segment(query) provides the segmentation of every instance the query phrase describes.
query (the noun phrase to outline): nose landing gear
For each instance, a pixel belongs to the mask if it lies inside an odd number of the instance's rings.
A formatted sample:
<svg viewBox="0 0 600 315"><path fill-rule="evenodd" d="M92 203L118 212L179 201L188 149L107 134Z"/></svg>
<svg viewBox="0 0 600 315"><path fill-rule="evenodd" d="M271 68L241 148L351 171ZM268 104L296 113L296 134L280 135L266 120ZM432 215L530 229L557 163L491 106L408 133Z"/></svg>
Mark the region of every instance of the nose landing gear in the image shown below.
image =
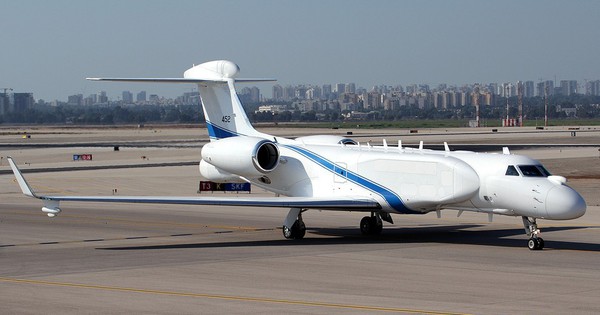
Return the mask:
<svg viewBox="0 0 600 315"><path fill-rule="evenodd" d="M526 233L530 238L527 243L530 250L542 250L544 247L544 240L538 235L542 232L537 228L536 218L531 218L523 216L522 218Z"/></svg>

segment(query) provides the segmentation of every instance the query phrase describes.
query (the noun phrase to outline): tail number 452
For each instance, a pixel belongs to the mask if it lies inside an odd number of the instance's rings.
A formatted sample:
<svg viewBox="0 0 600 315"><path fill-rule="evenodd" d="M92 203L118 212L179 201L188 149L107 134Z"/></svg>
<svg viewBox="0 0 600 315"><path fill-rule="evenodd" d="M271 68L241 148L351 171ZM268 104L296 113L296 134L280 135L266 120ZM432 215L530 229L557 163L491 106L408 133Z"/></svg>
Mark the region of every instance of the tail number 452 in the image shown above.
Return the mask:
<svg viewBox="0 0 600 315"><path fill-rule="evenodd" d="M227 123L231 122L231 116L227 115L226 116L222 116L222 122Z"/></svg>

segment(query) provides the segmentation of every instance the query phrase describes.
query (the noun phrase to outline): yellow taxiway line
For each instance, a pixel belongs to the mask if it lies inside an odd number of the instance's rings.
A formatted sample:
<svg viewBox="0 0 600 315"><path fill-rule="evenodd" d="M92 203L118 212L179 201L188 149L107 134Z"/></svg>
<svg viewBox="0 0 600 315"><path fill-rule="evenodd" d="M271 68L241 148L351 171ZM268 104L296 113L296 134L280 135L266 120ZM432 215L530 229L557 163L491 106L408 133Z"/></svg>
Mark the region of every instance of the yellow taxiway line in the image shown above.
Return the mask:
<svg viewBox="0 0 600 315"><path fill-rule="evenodd" d="M457 313L438 311L432 311L402 308L371 306L365 305L343 304L323 302L296 300L279 299L269 298L253 297L229 295L183 292L133 288L123 287L84 284L61 282L38 280L0 277L0 282L53 286L109 291L161 295L198 298L215 299L245 302L253 302L275 304L283 304L315 307L345 309L369 311L392 312L410 314L447 315L467 315L464 313Z"/></svg>

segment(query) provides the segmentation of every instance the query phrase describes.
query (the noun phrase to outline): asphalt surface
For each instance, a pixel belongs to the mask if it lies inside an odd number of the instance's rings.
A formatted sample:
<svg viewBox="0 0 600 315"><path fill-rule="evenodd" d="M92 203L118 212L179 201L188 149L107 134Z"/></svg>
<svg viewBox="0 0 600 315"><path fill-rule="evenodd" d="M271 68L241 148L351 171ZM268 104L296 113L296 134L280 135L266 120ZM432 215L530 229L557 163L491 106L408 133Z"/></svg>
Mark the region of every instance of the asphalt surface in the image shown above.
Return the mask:
<svg viewBox="0 0 600 315"><path fill-rule="evenodd" d="M41 201L22 196L12 174L0 174L0 314L246 314L250 313L333 314L399 313L404 314L511 314L515 313L572 314L600 314L600 234L599 159L595 149L551 149L529 151L536 158L543 158L554 172L576 177L570 184L583 194L588 203L588 212L580 219L569 221L538 221L547 247L542 251L530 251L520 218L496 216L491 224L485 214L465 213L458 218L455 211L443 211L441 220L435 214L394 216L395 225L386 224L380 237L363 237L357 229L362 213L308 211L303 216L308 228L306 238L298 241L284 240L280 227L288 210L255 208L62 203L63 213L52 219L41 213ZM108 195L117 189L119 195L195 195L199 179L196 163L187 163L198 159L198 149L134 149L117 152L94 149L94 161L87 164L69 163L70 154L84 151L36 148L8 151L25 170L25 176L36 191L46 194ZM97 169L66 171L73 167L88 167ZM264 191L254 190L251 195L265 195ZM599 143L596 135L587 143ZM180 163L159 166L152 163ZM33 173L34 169L53 170Z"/></svg>
<svg viewBox="0 0 600 315"><path fill-rule="evenodd" d="M4 191L0 205L0 302L5 314L107 314L143 313L156 314L214 314L281 313L318 314L323 313L358 314L388 312L408 314L498 314L534 312L549 314L579 313L588 314L600 312L597 298L600 294L600 216L596 205L583 217L573 221L539 221L547 248L534 252L526 248L526 238L519 218L496 216L493 223L488 223L486 215L465 213L458 219L454 211L443 212L441 220L433 214L421 216L395 216L396 225L386 225L382 236L362 237L358 229L361 213L308 211L303 215L308 228L306 239L298 241L284 240L280 228L286 209L64 203L59 217L50 219L40 211L41 202L20 195L11 175L1 175L0 180ZM171 193L195 181L190 166L162 168L29 174L28 178L37 189L66 193L89 193L125 176L138 178L140 191L153 192L159 188ZM173 182L171 177L183 176L182 182L165 188L157 181ZM87 178L99 172L94 185L83 184ZM148 171L154 176L139 176ZM194 194L189 188L184 194Z"/></svg>

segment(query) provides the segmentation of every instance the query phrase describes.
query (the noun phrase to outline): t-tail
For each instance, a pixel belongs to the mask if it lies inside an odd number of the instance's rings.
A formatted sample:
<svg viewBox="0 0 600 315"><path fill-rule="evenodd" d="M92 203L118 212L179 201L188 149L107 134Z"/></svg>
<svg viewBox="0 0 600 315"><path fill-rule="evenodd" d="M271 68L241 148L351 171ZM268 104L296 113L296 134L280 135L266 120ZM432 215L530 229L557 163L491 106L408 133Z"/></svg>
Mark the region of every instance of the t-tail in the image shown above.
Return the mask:
<svg viewBox="0 0 600 315"><path fill-rule="evenodd" d="M274 79L254 78L236 78L240 70L235 63L225 60L216 60L196 65L184 72L183 78L88 78L88 80L103 81L138 82L177 83L194 83L198 85L201 100L209 136L211 141L236 136L248 136L264 138L272 138L269 135L259 132L253 128L236 93L235 82L255 82L274 81Z"/></svg>

